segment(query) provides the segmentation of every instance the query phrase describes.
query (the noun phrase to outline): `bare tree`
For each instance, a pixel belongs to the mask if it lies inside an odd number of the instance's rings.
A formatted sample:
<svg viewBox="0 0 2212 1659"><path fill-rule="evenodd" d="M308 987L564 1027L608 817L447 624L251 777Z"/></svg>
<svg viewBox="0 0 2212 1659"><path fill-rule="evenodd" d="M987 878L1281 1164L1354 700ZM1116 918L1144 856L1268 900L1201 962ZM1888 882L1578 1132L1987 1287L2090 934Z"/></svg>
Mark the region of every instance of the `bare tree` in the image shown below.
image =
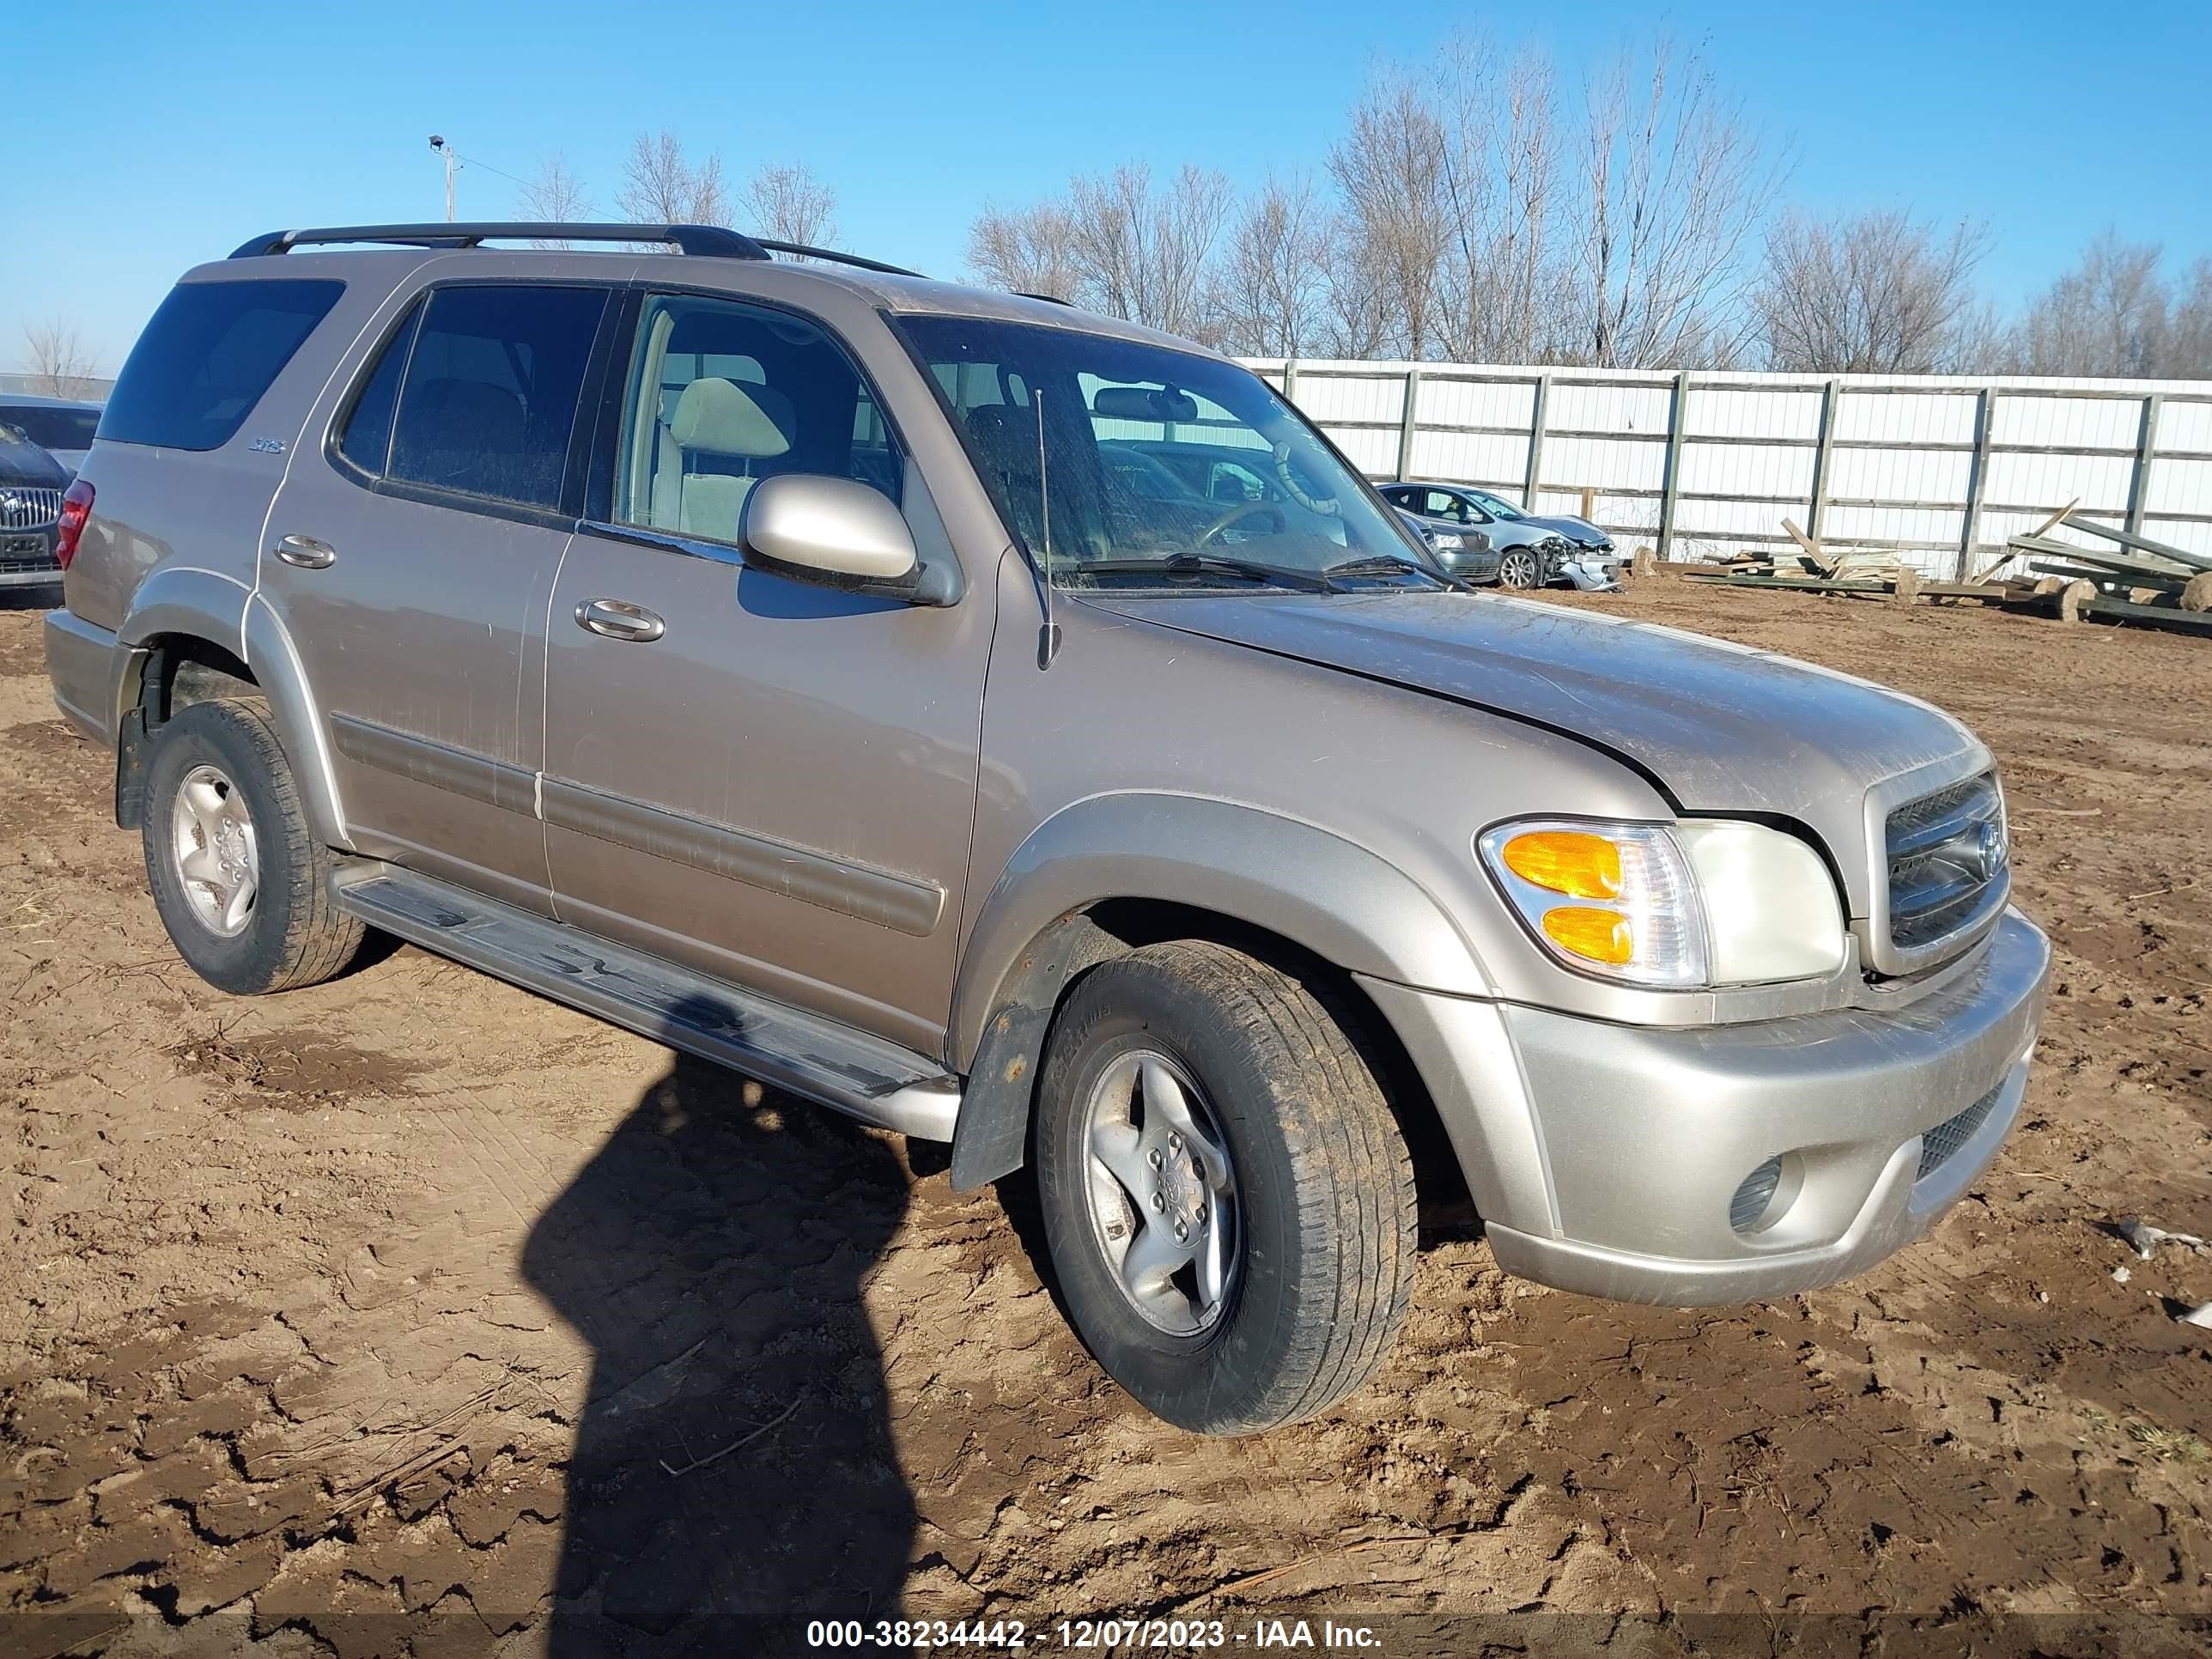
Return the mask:
<svg viewBox="0 0 2212 1659"><path fill-rule="evenodd" d="M1330 278L1325 264L1329 250L1328 226L1310 179L1302 176L1285 182L1271 177L1242 208L1218 278L1219 325L1226 349L1248 356L1296 357L1319 348L1327 324Z"/></svg>
<svg viewBox="0 0 2212 1659"><path fill-rule="evenodd" d="M1723 99L1711 67L1693 53L1680 58L1663 39L1650 46L1648 64L1636 65L1626 52L1589 82L1571 295L1580 356L1599 366L1670 367L1728 349L1742 247L1768 209L1779 182L1779 170L1763 161L1761 140L1736 105Z"/></svg>
<svg viewBox="0 0 2212 1659"><path fill-rule="evenodd" d="M1205 339L1215 331L1208 265L1231 209L1231 191L1224 176L1186 164L1164 189L1155 191L1147 165L1124 165L1109 174L1079 177L1071 184L1069 209L1073 246L1085 283L1098 309L1174 333Z"/></svg>
<svg viewBox="0 0 2212 1659"><path fill-rule="evenodd" d="M1324 349L1329 356L1345 359L1375 359L1401 354L1400 322L1393 310L1386 275L1358 234L1358 227L1348 216L1338 220L1331 235L1324 268L1327 283L1327 315L1323 334Z"/></svg>
<svg viewBox="0 0 2212 1659"><path fill-rule="evenodd" d="M2012 355L2020 371L2039 374L2128 376L2163 374L2168 296L2159 270L2161 251L2156 244L2124 244L2109 229L2090 244L2077 264L2034 300L2014 333Z"/></svg>
<svg viewBox="0 0 2212 1659"><path fill-rule="evenodd" d="M2190 267L2185 286L2173 296L2167 317L2161 371L2177 378L2212 379L2212 257L2201 257Z"/></svg>
<svg viewBox="0 0 2212 1659"><path fill-rule="evenodd" d="M564 156L556 154L543 160L532 180L521 188L518 198L520 210L526 220L559 223L589 220L594 207L580 179L568 167ZM556 239L541 245L558 249L570 246L568 240Z"/></svg>
<svg viewBox="0 0 2212 1659"><path fill-rule="evenodd" d="M1971 347L1966 326L1977 317L1971 276L1989 246L1986 227L1962 222L1946 234L1932 222L1915 220L1903 210L1886 210L1826 224L1794 212L1770 228L1751 301L1770 367L1783 370L1823 373L1933 373L1960 367L1962 349Z"/></svg>
<svg viewBox="0 0 2212 1659"><path fill-rule="evenodd" d="M675 136L665 130L655 135L639 134L624 164L623 182L616 195L618 207L626 217L638 222L728 225L732 216L719 154L712 151L694 163Z"/></svg>
<svg viewBox="0 0 2212 1659"><path fill-rule="evenodd" d="M1436 82L1449 90L1443 190L1450 251L1439 285L1445 350L1454 357L1477 361L1541 362L1562 350L1565 276L1559 254L1562 197L1555 76L1548 62L1532 47L1509 53L1483 37L1462 34L1446 43Z"/></svg>
<svg viewBox="0 0 2212 1659"><path fill-rule="evenodd" d="M1352 111L1349 131L1331 150L1328 166L1341 195L1342 234L1348 246L1334 276L1340 337L1357 337L1379 319L1384 332L1375 346L1414 360L1426 356L1439 344L1444 261L1450 245L1449 133L1431 104L1426 87L1402 70L1392 69L1372 80Z"/></svg>
<svg viewBox="0 0 2212 1659"><path fill-rule="evenodd" d="M1211 264L1232 203L1229 184L1221 174L1185 165L1164 188L1155 188L1149 167L1132 163L1109 173L1074 178L1066 198L1018 210L988 209L970 228L969 266L986 279L1023 291L1046 294L1148 325L1204 339L1218 334Z"/></svg>
<svg viewBox="0 0 2212 1659"><path fill-rule="evenodd" d="M836 192L802 164L764 166L755 173L747 186L746 203L753 222L747 228L756 234L795 243L826 247L838 236L834 216L836 204Z"/></svg>
<svg viewBox="0 0 2212 1659"><path fill-rule="evenodd" d="M967 254L969 270L983 281L1018 293L1042 295L1073 303L1085 294L1072 220L1064 204L1048 202L1021 209L986 208L970 227Z"/></svg>
<svg viewBox="0 0 2212 1659"><path fill-rule="evenodd" d="M35 388L44 395L70 399L83 399L90 397L98 365L94 354L84 343L76 325L59 319L25 325L24 336Z"/></svg>

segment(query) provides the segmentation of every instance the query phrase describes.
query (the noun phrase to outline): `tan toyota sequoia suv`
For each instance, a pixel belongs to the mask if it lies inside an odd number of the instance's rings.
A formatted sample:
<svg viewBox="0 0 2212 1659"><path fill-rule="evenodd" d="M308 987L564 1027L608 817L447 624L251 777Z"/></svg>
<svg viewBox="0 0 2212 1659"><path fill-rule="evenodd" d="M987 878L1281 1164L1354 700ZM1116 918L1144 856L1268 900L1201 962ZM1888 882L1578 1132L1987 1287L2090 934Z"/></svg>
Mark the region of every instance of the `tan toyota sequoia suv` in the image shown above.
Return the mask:
<svg viewBox="0 0 2212 1659"><path fill-rule="evenodd" d="M1143 1405L1196 1431L1249 1432L1322 1413L1375 1370L1407 1310L1419 1180L1465 1189L1506 1270L1593 1295L1679 1304L1769 1297L1846 1276L1920 1236L1996 1155L2020 1108L2050 970L2045 938L2011 906L2003 794L1988 749L1939 710L1854 678L1690 635L1467 588L1296 409L1236 363L1131 324L708 227L438 224L281 232L184 276L132 351L60 518L65 602L45 626L55 697L71 723L113 751L116 821L143 834L151 894L179 954L216 987L248 995L329 980L380 929L901 1134L948 1143L957 1188L1034 1170L1054 1276L1091 1352Z"/></svg>

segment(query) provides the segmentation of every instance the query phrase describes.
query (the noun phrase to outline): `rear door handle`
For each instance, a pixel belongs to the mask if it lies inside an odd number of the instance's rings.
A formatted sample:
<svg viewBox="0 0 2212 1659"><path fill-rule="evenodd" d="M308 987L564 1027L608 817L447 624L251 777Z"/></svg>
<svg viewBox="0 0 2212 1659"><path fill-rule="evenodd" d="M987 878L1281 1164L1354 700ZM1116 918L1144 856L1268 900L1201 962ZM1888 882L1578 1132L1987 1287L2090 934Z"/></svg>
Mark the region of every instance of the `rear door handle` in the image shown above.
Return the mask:
<svg viewBox="0 0 2212 1659"><path fill-rule="evenodd" d="M327 568L336 562L337 550L326 544L314 538L295 535L287 535L281 539L276 550L276 556L284 562L301 568L318 569Z"/></svg>
<svg viewBox="0 0 2212 1659"><path fill-rule="evenodd" d="M611 639L636 642L650 642L662 638L665 623L660 617L642 607L613 599L597 599L580 603L574 611L575 621L584 629Z"/></svg>

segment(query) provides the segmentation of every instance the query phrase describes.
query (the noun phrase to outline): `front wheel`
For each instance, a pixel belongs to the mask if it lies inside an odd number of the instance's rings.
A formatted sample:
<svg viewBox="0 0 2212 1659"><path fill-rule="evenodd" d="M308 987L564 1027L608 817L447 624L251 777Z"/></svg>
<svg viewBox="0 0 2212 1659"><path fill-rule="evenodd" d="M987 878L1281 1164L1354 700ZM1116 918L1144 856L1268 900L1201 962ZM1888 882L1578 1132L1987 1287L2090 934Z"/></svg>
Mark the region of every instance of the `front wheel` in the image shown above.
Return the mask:
<svg viewBox="0 0 2212 1659"><path fill-rule="evenodd" d="M1243 953L1207 942L1154 945L1095 969L1076 987L1055 1023L1040 1092L1036 1160L1048 1243L1073 1323L1102 1366L1140 1403L1167 1421L1206 1434L1246 1434L1314 1417L1359 1387L1385 1358L1407 1310L1415 1255L1415 1206L1411 1159L1376 1080L1342 1029L1304 983Z"/></svg>
<svg viewBox="0 0 2212 1659"><path fill-rule="evenodd" d="M1533 550L1524 548L1513 548L1506 550L1500 559L1498 580L1503 586L1517 590L1533 589L1540 585L1540 571L1538 557Z"/></svg>

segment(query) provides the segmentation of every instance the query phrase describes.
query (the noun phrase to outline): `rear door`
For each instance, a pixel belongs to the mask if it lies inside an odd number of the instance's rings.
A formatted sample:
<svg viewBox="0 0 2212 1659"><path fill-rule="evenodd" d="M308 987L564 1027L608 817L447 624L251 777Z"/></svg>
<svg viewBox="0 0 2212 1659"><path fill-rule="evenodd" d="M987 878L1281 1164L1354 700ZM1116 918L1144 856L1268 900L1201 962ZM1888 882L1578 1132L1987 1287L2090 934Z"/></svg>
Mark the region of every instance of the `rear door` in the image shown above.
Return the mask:
<svg viewBox="0 0 2212 1659"><path fill-rule="evenodd" d="M302 444L271 514L261 563L262 592L283 620L312 687L337 774L345 824L356 848L544 912L550 909L542 831L535 814L547 599L574 522L588 427L578 410L614 290L610 283L459 280L436 283L398 300L326 392Z"/></svg>
<svg viewBox="0 0 2212 1659"><path fill-rule="evenodd" d="M931 1053L943 1040L976 793L983 683L993 617L991 583L972 581L958 605L933 608L811 586L744 562L738 540L745 498L759 479L781 473L824 473L865 483L898 502L926 561L956 556L921 477L853 354L826 325L796 310L717 295L644 292L617 378L622 410L602 441L593 511L566 555L550 610L543 811L559 917Z"/></svg>

